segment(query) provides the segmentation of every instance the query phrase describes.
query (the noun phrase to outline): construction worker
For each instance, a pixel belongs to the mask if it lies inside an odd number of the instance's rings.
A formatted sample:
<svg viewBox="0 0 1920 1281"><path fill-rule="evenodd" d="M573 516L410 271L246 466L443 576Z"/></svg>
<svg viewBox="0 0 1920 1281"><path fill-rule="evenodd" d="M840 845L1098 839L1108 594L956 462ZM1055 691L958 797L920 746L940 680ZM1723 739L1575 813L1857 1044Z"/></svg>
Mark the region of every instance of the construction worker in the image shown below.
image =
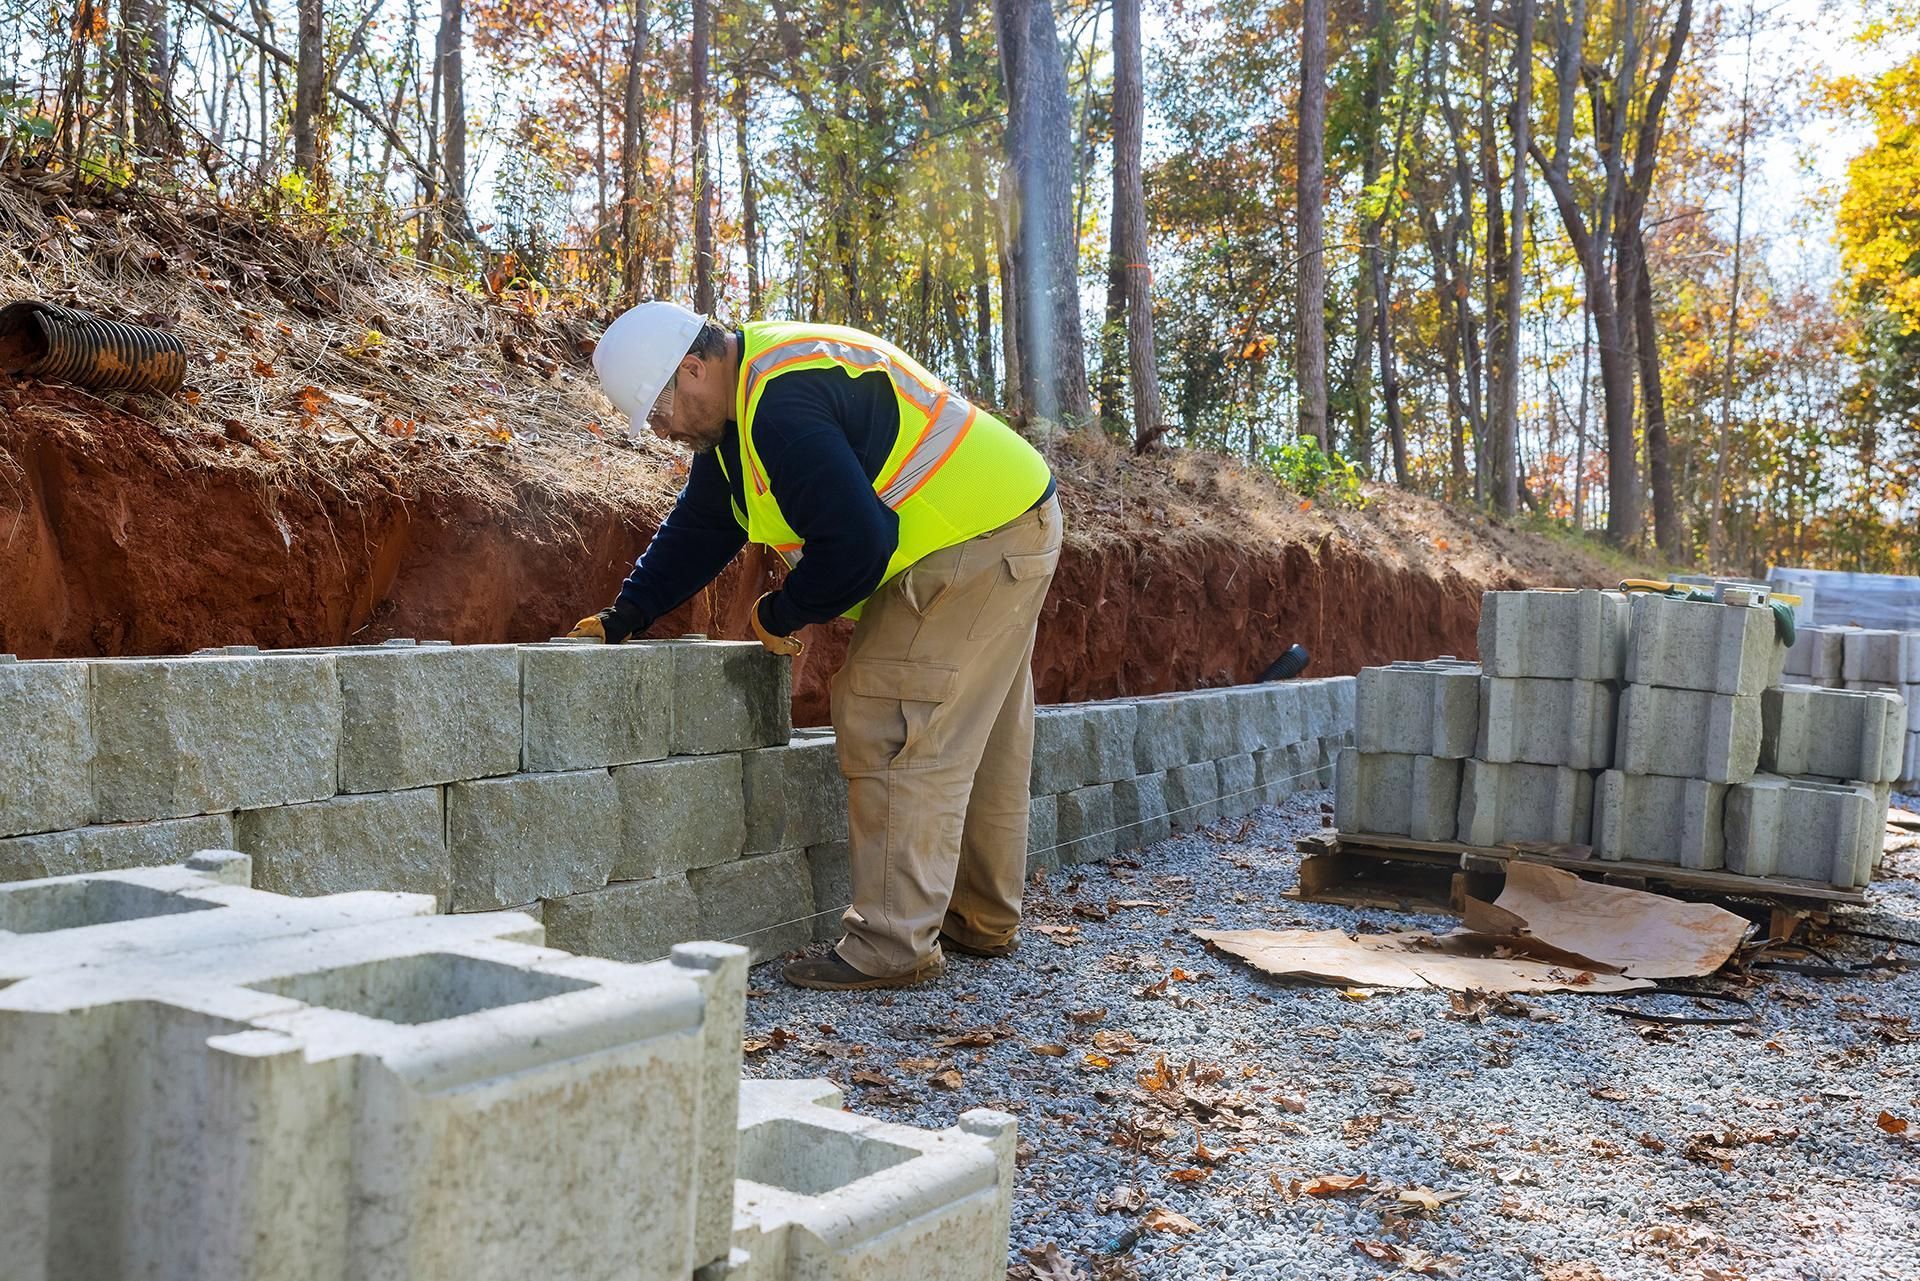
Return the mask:
<svg viewBox="0 0 1920 1281"><path fill-rule="evenodd" d="M602 387L619 410L694 453L685 489L609 607L579 623L572 634L617 643L640 632L713 580L748 539L772 547L791 567L780 589L761 596L750 614L754 634L773 654L800 654L799 630L843 615L857 619L846 662L830 683L840 768L848 780L852 904L843 915L844 936L829 955L788 963L784 977L803 988L852 989L908 986L939 975L946 950L1001 957L1015 948L1025 870L1033 725L1032 653L1039 612L1059 558L1063 526L1047 462L1008 426L962 398L892 344L857 329L768 321L727 328L669 301L629 309L609 326L593 356Z"/></svg>

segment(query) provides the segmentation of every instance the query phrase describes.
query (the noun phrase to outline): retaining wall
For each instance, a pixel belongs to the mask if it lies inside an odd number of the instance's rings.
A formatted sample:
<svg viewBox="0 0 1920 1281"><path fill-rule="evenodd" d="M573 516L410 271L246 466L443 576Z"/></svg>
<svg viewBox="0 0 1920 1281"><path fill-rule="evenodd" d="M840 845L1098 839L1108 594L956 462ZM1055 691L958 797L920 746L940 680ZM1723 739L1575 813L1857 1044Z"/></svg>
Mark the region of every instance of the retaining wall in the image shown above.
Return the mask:
<svg viewBox="0 0 1920 1281"><path fill-rule="evenodd" d="M0 755L0 882L177 863L199 849L228 848L252 855L255 888L304 896L374 888L429 893L442 911L526 910L544 919L553 946L625 960L653 960L687 939L741 939L758 959L837 932L848 898L845 793L832 734L790 728L790 664L751 643L691 639L612 646L411 644L261 652L242 646L180 658L0 661L0 727L11 747ZM1030 862L1039 869L1098 859L1331 782L1333 756L1352 739L1353 678L1329 678L1043 708L1037 715Z"/></svg>

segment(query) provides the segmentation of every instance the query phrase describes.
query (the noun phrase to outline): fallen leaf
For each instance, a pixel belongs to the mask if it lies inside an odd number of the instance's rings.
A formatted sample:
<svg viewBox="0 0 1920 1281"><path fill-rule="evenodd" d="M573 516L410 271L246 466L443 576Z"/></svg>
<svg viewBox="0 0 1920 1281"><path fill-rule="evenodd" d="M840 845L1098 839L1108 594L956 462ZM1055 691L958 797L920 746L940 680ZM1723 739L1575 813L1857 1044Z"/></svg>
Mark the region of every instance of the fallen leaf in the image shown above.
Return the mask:
<svg viewBox="0 0 1920 1281"><path fill-rule="evenodd" d="M938 1073L929 1078L931 1084L939 1088L950 1091L957 1091L963 1087L963 1079L961 1074L958 1070L950 1069L943 1072Z"/></svg>
<svg viewBox="0 0 1920 1281"><path fill-rule="evenodd" d="M1167 1177L1177 1182L1190 1183L1197 1182L1205 1179L1209 1173L1206 1169L1194 1168L1183 1168L1169 1171Z"/></svg>
<svg viewBox="0 0 1920 1281"><path fill-rule="evenodd" d="M1421 1185L1400 1190L1397 1194L1397 1199L1400 1203L1419 1206L1424 1212L1431 1212L1450 1202L1469 1195L1464 1191L1436 1191Z"/></svg>
<svg viewBox="0 0 1920 1281"><path fill-rule="evenodd" d="M1083 1057L1083 1062L1087 1065L1100 1070L1106 1070L1112 1068L1113 1060L1104 1055L1089 1051Z"/></svg>
<svg viewBox="0 0 1920 1281"><path fill-rule="evenodd" d="M1394 1264L1400 1263L1403 1257L1400 1250L1389 1243L1374 1240L1358 1239L1354 1241L1355 1248L1367 1256L1380 1262Z"/></svg>
<svg viewBox="0 0 1920 1281"><path fill-rule="evenodd" d="M1540 1180L1538 1174L1529 1169L1517 1166L1495 1172L1495 1177L1498 1182L1505 1185L1537 1185Z"/></svg>
<svg viewBox="0 0 1920 1281"><path fill-rule="evenodd" d="M1057 1044L1038 1044L1030 1047L1030 1052L1034 1054L1049 1057L1064 1057L1069 1051L1065 1045Z"/></svg>
<svg viewBox="0 0 1920 1281"><path fill-rule="evenodd" d="M1131 1213L1140 1210L1145 1204L1144 1194L1136 1185L1120 1184L1110 1193L1097 1197L1095 1209L1099 1213Z"/></svg>
<svg viewBox="0 0 1920 1281"><path fill-rule="evenodd" d="M903 1070L917 1073L933 1071L941 1066L943 1060L935 1058L923 1057L914 1057L897 1060L897 1066Z"/></svg>
<svg viewBox="0 0 1920 1281"><path fill-rule="evenodd" d="M1353 1002L1358 1002L1370 999L1372 992L1366 989L1349 987L1339 991L1339 998Z"/></svg>
<svg viewBox="0 0 1920 1281"><path fill-rule="evenodd" d="M1588 1092L1590 1096L1596 1099L1615 1102L1626 1102L1630 1096L1625 1092L1613 1087L1589 1087Z"/></svg>
<svg viewBox="0 0 1920 1281"><path fill-rule="evenodd" d="M950 1036L935 1039L933 1043L938 1048L979 1047L992 1045L998 1039L996 1030L988 1028L969 1029Z"/></svg>
<svg viewBox="0 0 1920 1281"><path fill-rule="evenodd" d="M1020 1253L1030 1262L1033 1281L1085 1281L1085 1274L1060 1254L1058 1247L1051 1241L1040 1246L1027 1248Z"/></svg>
<svg viewBox="0 0 1920 1281"><path fill-rule="evenodd" d="M1904 1135L1909 1129L1909 1121L1884 1110L1877 1116L1876 1123L1879 1128L1890 1135Z"/></svg>
<svg viewBox="0 0 1920 1281"><path fill-rule="evenodd" d="M762 1036L746 1038L743 1042L743 1053L751 1055L784 1048L793 1039L791 1034L782 1027L777 1026L770 1029Z"/></svg>
<svg viewBox="0 0 1920 1281"><path fill-rule="evenodd" d="M1416 1086L1411 1082L1400 1078L1382 1077L1370 1082L1369 1092L1393 1098L1405 1097L1416 1092Z"/></svg>
<svg viewBox="0 0 1920 1281"><path fill-rule="evenodd" d="M868 1070L857 1070L850 1075L852 1083L890 1088L894 1084L892 1079L881 1073Z"/></svg>
<svg viewBox="0 0 1920 1281"><path fill-rule="evenodd" d="M1089 1024L1101 1021L1107 1014L1107 1010L1104 1006L1100 1008L1075 1011L1071 1011L1066 1015L1070 1021L1080 1024Z"/></svg>
<svg viewBox="0 0 1920 1281"><path fill-rule="evenodd" d="M1649 1133L1643 1133L1638 1137L1638 1142L1643 1148L1656 1153L1664 1152L1667 1146L1664 1142Z"/></svg>
<svg viewBox="0 0 1920 1281"><path fill-rule="evenodd" d="M1139 1044L1128 1032L1111 1029L1103 1029L1094 1034L1093 1043L1096 1049L1112 1054L1131 1054L1140 1049Z"/></svg>
<svg viewBox="0 0 1920 1281"><path fill-rule="evenodd" d="M1307 1102L1305 1096L1291 1095L1279 1095L1274 1098L1283 1111L1296 1114L1303 1113L1307 1110Z"/></svg>
<svg viewBox="0 0 1920 1281"><path fill-rule="evenodd" d="M1166 1207L1156 1206L1148 1211L1144 1217L1142 1226L1151 1231L1170 1233L1180 1235L1194 1234L1201 1230L1199 1225L1185 1216Z"/></svg>
<svg viewBox="0 0 1920 1281"><path fill-rule="evenodd" d="M1152 1070L1136 1074L1136 1081L1142 1088L1150 1090L1163 1090L1171 1088L1175 1079L1167 1067L1164 1055L1159 1055Z"/></svg>
<svg viewBox="0 0 1920 1281"><path fill-rule="evenodd" d="M1355 1175L1319 1175L1307 1181L1294 1180L1289 1189L1293 1194L1319 1198L1335 1196L1362 1189L1369 1185L1369 1176L1365 1174Z"/></svg>

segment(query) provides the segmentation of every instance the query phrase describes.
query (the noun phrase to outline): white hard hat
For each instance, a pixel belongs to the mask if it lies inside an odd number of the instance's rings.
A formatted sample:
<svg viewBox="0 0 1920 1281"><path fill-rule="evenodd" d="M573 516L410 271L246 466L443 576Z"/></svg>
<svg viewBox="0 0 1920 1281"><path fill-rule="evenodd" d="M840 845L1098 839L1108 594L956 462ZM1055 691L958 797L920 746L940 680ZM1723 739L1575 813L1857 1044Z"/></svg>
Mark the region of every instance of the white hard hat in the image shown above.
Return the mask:
<svg viewBox="0 0 1920 1281"><path fill-rule="evenodd" d="M705 318L685 307L669 301L650 301L634 307L617 317L600 338L593 355L595 371L606 396L637 425L642 425L705 323Z"/></svg>

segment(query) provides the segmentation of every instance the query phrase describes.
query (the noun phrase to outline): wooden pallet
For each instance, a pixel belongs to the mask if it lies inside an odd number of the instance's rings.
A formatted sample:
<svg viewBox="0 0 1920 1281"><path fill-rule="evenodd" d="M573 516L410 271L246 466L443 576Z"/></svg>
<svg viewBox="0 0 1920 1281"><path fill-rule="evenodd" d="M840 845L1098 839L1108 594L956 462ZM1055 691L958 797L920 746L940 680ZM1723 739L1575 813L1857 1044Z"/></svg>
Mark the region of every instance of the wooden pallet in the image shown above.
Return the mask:
<svg viewBox="0 0 1920 1281"><path fill-rule="evenodd" d="M1722 871L1698 871L1669 865L1593 859L1587 846L1519 846L1490 847L1365 834L1343 834L1327 829L1299 839L1296 846L1301 855L1298 896L1302 900L1397 910L1463 914L1467 897L1491 901L1502 891L1509 862L1522 861L1558 868L1607 883L1659 890L1682 898L1762 904L1769 910L1769 937L1787 939L1802 921L1825 918L1834 906L1865 903L1865 891L1784 877L1750 877Z"/></svg>

